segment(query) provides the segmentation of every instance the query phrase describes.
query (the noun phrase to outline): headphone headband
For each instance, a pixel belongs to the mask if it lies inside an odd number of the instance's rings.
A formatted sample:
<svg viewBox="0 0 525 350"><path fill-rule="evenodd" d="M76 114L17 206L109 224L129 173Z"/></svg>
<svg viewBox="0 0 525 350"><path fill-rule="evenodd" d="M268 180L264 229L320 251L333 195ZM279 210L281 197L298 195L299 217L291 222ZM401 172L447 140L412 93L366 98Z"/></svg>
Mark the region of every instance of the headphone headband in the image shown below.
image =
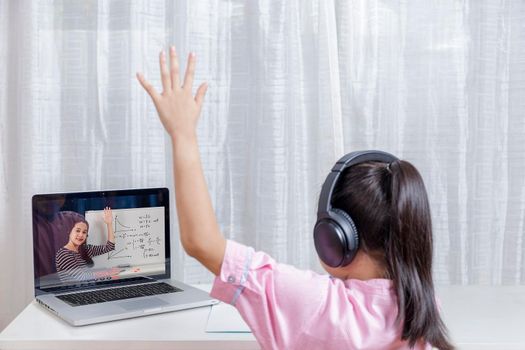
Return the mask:
<svg viewBox="0 0 525 350"><path fill-rule="evenodd" d="M319 198L317 214L318 218L325 216L331 209L331 198L337 182L341 174L345 169L357 164L370 161L374 161L390 163L399 159L391 154L386 152L374 150L365 150L363 151L357 151L347 154L338 160L332 168L330 173L327 177L322 187L321 193Z"/></svg>

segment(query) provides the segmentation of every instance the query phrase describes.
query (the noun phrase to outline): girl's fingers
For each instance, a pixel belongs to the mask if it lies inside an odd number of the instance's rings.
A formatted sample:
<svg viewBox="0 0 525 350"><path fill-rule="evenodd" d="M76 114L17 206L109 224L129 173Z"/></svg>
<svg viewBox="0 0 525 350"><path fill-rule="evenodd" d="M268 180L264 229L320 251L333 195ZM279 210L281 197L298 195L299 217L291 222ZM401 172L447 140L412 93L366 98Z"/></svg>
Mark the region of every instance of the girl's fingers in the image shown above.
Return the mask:
<svg viewBox="0 0 525 350"><path fill-rule="evenodd" d="M189 54L188 60L183 87L183 88L191 91L193 83L194 74L195 66L195 52L194 54L193 52Z"/></svg>
<svg viewBox="0 0 525 350"><path fill-rule="evenodd" d="M171 91L171 80L166 63L166 60L164 51L161 51L160 55L159 56L159 62L160 66L161 78L163 88L163 92Z"/></svg>
<svg viewBox="0 0 525 350"><path fill-rule="evenodd" d="M177 54L174 45L170 49L170 69L168 73L165 55L163 51L160 53L159 58L163 91L170 91L178 89L180 85L180 74ZM196 59L195 54L193 52L189 54L187 67L182 88L191 91L194 81L195 63ZM137 79L153 100L155 101L161 96L154 88L144 77L141 73L137 73ZM196 103L201 107L205 95L208 87L207 83L203 83L199 87L195 96Z"/></svg>
<svg viewBox="0 0 525 350"><path fill-rule="evenodd" d="M146 80L142 74L141 73L137 73L137 78L142 86L154 101L158 96L158 94L152 85L148 82Z"/></svg>
<svg viewBox="0 0 525 350"><path fill-rule="evenodd" d="M203 102L208 86L209 85L205 82L200 85L196 93L195 100L199 108L201 108Z"/></svg>
<svg viewBox="0 0 525 350"><path fill-rule="evenodd" d="M179 68L178 59L175 48L175 46L171 46L170 51L170 71L172 87L173 90L180 88Z"/></svg>

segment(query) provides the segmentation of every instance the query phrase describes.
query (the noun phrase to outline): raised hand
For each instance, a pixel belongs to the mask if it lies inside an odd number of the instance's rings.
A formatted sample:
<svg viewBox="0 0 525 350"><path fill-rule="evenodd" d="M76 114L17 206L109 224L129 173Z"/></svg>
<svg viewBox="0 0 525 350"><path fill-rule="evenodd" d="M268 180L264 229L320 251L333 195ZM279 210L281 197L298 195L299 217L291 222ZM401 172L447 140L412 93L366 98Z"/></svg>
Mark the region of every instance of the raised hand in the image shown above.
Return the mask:
<svg viewBox="0 0 525 350"><path fill-rule="evenodd" d="M175 48L170 47L170 70L168 71L165 54L160 52L160 68L163 91L159 94L145 79L141 74L137 74L138 80L151 97L154 103L162 123L171 138L177 213L179 220L180 239L183 247L189 255L194 257L216 275L219 274L226 247L226 241L220 232L211 201L201 164L196 132L197 121L201 111L203 101L207 88L207 83L201 84L193 97L192 89L195 67L195 54L189 55L184 81L181 86L178 61ZM108 236L111 241L111 229Z"/></svg>
<svg viewBox="0 0 525 350"><path fill-rule="evenodd" d="M165 129L172 138L183 136L195 136L197 122L199 117L207 87L207 83L202 83L193 97L192 92L196 58L194 53L190 53L188 61L183 84L180 83L178 59L174 45L169 50L170 60L170 69L168 70L164 51L161 52L159 56L162 85L163 91L159 94L155 89L144 77L141 73L137 73L138 80L151 97L159 115L159 117Z"/></svg>
<svg viewBox="0 0 525 350"><path fill-rule="evenodd" d="M112 223L113 218L111 208L105 206L103 216L104 221L107 225L111 225Z"/></svg>

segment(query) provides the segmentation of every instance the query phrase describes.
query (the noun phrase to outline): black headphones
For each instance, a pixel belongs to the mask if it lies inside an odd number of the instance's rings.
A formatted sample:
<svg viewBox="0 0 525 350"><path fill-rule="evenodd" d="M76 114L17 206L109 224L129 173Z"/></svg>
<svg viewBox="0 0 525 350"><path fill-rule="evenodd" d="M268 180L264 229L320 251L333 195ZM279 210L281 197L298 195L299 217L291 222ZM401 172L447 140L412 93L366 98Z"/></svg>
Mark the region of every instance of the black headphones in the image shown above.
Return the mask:
<svg viewBox="0 0 525 350"><path fill-rule="evenodd" d="M337 161L323 184L319 199L316 223L314 227L314 241L316 250L321 260L327 265L331 267L341 267L350 264L354 257L359 247L359 236L354 223L350 215L343 210L331 207L331 198L336 184L341 174L345 169L357 164L370 161L376 161L390 164L399 159L394 156L386 152L370 150L358 151L347 154Z"/></svg>

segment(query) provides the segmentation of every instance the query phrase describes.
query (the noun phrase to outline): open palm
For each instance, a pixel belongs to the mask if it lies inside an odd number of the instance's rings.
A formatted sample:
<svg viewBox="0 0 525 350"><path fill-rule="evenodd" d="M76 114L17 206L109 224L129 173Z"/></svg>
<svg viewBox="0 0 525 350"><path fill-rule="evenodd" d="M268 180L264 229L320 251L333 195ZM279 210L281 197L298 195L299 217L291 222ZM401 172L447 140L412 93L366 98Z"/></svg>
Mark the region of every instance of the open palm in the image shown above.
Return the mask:
<svg viewBox="0 0 525 350"><path fill-rule="evenodd" d="M172 137L187 135L193 135L195 132L203 101L207 88L207 83L202 83L197 90L195 96L192 95L192 90L196 59L194 53L191 53L188 58L188 62L183 84L180 83L178 58L174 46L170 47L170 69L168 70L164 50L159 54L159 60L163 92L159 94L154 87L147 81L141 73L137 73L138 80L151 97L159 115L161 121L168 134Z"/></svg>

